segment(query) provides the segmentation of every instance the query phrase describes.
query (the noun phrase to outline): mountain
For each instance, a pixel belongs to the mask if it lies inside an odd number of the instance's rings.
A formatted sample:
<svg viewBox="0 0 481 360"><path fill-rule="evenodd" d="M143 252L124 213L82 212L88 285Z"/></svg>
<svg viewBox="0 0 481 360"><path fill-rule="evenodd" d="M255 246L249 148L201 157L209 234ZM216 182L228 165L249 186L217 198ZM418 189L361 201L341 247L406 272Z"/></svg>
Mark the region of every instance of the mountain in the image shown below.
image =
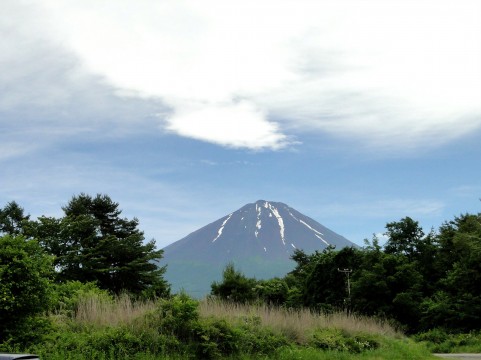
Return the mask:
<svg viewBox="0 0 481 360"><path fill-rule="evenodd" d="M230 261L247 276L263 279L281 277L294 268L295 264L290 258L295 249L301 249L308 253L322 250L331 244L338 248L356 245L345 238L283 203L260 200L245 206L197 230L180 240L164 248L164 256L163 263L167 264L167 271L165 277L172 285L174 293L182 289L193 296L202 297L210 292L210 284L221 279L223 269Z"/></svg>

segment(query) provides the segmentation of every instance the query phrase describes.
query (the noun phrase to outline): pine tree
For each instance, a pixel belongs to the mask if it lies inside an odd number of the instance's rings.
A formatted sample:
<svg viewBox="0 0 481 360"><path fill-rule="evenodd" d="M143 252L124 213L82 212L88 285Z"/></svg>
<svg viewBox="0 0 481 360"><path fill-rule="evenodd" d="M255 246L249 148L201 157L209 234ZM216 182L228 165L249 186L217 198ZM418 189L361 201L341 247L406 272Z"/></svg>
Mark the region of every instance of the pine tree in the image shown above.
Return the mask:
<svg viewBox="0 0 481 360"><path fill-rule="evenodd" d="M144 233L138 229L139 221L135 218L131 220L121 217L122 211L118 208L119 204L111 200L109 196L98 194L94 197L84 194L73 197L63 209L65 216L60 219L43 217L39 218L36 228L35 235L50 253L56 256L55 265L58 272L58 281L77 280L84 282L95 281L99 287L106 289L114 293L125 291L135 294L150 296L162 296L168 294L169 286L163 278L165 267L159 267L158 262L162 258L163 250L156 250L154 239L145 243Z"/></svg>

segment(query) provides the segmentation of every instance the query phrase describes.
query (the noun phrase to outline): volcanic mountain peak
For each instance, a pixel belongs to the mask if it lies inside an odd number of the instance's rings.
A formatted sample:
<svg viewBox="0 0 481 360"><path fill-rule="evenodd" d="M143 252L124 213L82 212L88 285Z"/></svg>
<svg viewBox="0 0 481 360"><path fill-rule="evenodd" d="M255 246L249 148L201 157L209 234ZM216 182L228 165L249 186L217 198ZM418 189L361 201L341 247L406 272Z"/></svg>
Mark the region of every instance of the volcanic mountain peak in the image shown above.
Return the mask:
<svg viewBox="0 0 481 360"><path fill-rule="evenodd" d="M254 203L246 205L240 209L211 224L218 226L214 235L212 242L227 240L232 240L233 235L238 238L242 234L242 238L264 243L263 250L267 252L268 247L275 244L274 239L279 241L277 245L288 246L294 248L305 248L302 239L308 238L316 238L321 244L315 247L320 248L331 245L324 237L324 227L313 220L297 212L297 211L283 203L261 200L259 200ZM293 227L301 227L304 231L298 229L293 232ZM299 238L299 231L303 233ZM309 250L313 246L308 246ZM307 235L310 231L311 235Z"/></svg>
<svg viewBox="0 0 481 360"><path fill-rule="evenodd" d="M209 284L220 277L224 266L230 262L234 264L247 275L259 278L266 278L285 275L296 264L290 259L296 249L301 249L307 253L318 252L331 245L337 248L356 246L351 242L310 218L283 203L263 200L257 200L193 232L184 238L164 248L164 261L168 264L166 277L172 284L174 289L184 288L187 292L203 294L208 292Z"/></svg>

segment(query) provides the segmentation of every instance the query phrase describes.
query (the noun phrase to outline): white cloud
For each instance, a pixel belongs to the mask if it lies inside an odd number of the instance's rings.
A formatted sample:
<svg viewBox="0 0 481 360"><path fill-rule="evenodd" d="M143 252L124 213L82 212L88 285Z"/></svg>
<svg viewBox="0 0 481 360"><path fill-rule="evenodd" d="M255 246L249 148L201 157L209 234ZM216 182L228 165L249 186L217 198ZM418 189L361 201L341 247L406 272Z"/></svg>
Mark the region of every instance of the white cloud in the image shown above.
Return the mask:
<svg viewBox="0 0 481 360"><path fill-rule="evenodd" d="M182 106L172 115L167 117L167 129L180 135L232 147L242 147L254 149L270 148L275 149L279 148L285 145L287 139L285 135L279 133L278 126L274 123L266 121L264 114L260 111L251 103L244 101L238 103L220 104L201 104L194 107L190 104Z"/></svg>
<svg viewBox="0 0 481 360"><path fill-rule="evenodd" d="M27 20L53 43L80 58L84 68L104 78L114 86L141 96L159 98L174 111L162 122L167 129L180 135L231 147L278 149L288 144L289 134L328 133L334 136L359 140L369 146L398 149L438 145L477 130L481 124L481 3L477 0L364 1L344 0L334 2L249 0L226 2L221 0L160 2L152 0L138 1L61 1L38 0L27 2L38 6L37 21L29 14Z"/></svg>
<svg viewBox="0 0 481 360"><path fill-rule="evenodd" d="M99 75L91 73L84 68L76 55L63 46L52 34L51 21L33 2L16 2L7 0L2 2L2 11L0 15L0 31L2 38L0 45L0 130L0 162L26 155L61 142L67 142L73 138L82 139L90 139L118 136L154 129L157 125L154 113L162 111L165 107L157 100L126 96L109 84Z"/></svg>

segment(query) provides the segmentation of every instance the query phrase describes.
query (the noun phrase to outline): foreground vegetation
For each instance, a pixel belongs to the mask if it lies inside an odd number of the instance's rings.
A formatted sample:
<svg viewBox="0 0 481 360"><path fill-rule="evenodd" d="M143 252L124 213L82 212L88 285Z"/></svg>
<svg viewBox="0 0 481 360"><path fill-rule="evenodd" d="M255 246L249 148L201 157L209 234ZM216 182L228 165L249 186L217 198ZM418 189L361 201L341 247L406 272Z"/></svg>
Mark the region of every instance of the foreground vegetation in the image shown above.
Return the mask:
<svg viewBox="0 0 481 360"><path fill-rule="evenodd" d="M12 339L0 346L0 351L33 352L41 355L43 359L117 359L121 358L142 359L217 359L221 358L246 359L429 359L430 354L427 348L408 339L386 322L342 313L318 314L306 310L298 311L263 305L241 305L209 299L200 302L182 294L166 299L143 301L135 301L125 294L114 298L101 291L92 289L79 291L69 304L57 309L44 318L42 331L31 345L26 346Z"/></svg>
<svg viewBox="0 0 481 360"><path fill-rule="evenodd" d="M8 203L0 212L0 351L35 352L47 359L182 359L191 358L212 359L221 358L244 359L428 359L431 352L481 351L481 215L464 214L442 225L438 232L424 233L417 222L408 217L386 225L387 243L381 247L376 237L363 248L328 249L313 254L295 253L296 268L283 278L260 280L246 277L231 265L226 267L222 281L212 283L212 297L200 302L184 294L171 295L169 286L163 277L166 268L157 266L163 251L155 249L154 240L146 242L136 220L123 219L117 204L105 195L90 196L82 194L74 197L63 209L65 215L60 218L42 217L32 221L15 202ZM410 341L400 330L412 336Z"/></svg>

